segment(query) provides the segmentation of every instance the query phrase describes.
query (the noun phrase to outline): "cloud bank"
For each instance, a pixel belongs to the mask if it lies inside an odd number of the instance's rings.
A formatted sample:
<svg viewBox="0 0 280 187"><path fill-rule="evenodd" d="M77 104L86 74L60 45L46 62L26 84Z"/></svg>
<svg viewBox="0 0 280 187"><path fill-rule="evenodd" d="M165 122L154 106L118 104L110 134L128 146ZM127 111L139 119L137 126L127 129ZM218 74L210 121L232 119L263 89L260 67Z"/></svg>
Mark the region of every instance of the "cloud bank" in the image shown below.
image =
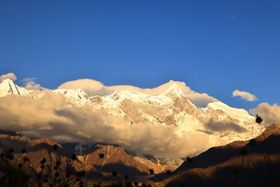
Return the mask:
<svg viewBox="0 0 280 187"><path fill-rule="evenodd" d="M235 90L232 92L232 97L240 97L245 100L248 101L253 102L251 101L256 101L257 99L257 97L251 93L245 91Z"/></svg>
<svg viewBox="0 0 280 187"><path fill-rule="evenodd" d="M162 157L177 158L205 150L209 146L214 145L219 141L223 140L215 140L205 133L195 132L192 134L178 135L176 126L160 126L148 124L129 125L120 119L113 118L102 109L94 109L89 106L77 107L67 105L65 99L62 95L54 93L50 91L45 90L36 93L41 99L33 99L27 96L16 96L12 95L4 97L0 97L0 123L1 129L8 130L19 131L24 134L31 136L46 137L52 137L60 142L65 141L89 143L100 142L118 144L133 152L149 154Z"/></svg>

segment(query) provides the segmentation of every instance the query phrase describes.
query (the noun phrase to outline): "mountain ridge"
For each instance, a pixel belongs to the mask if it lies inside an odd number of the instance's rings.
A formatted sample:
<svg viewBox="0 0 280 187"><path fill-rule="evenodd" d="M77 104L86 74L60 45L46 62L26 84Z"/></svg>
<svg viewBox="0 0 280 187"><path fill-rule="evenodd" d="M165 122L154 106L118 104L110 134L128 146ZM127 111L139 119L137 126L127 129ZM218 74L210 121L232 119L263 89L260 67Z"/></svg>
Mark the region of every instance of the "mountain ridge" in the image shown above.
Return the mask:
<svg viewBox="0 0 280 187"><path fill-rule="evenodd" d="M38 90L29 90L15 85L16 89L23 92L18 94L14 92L1 91L1 88L10 89L7 83L14 84L12 80L4 81L0 84L0 92L7 95L12 95L30 97L40 102L41 97L49 92L60 95L65 98L66 103L65 107L76 107L81 108L86 107L93 111L101 111L100 116L105 123L117 128L121 122L127 125L140 126L170 126L175 127L174 133L179 137L189 136L190 137L197 135L207 137L208 141L206 145L201 145L202 147L192 151L189 155L195 155L213 146L222 145L237 140L246 140L261 134L264 129L261 125L257 127L253 116L243 109L239 109L233 108L219 101L209 103L205 108L199 108L188 99L184 93L184 86L181 82L171 81L163 86L164 88L160 94L156 95L152 95L136 91L122 90L118 90L110 94L102 96L95 96L89 97L86 92L80 89L60 89L44 91Z"/></svg>

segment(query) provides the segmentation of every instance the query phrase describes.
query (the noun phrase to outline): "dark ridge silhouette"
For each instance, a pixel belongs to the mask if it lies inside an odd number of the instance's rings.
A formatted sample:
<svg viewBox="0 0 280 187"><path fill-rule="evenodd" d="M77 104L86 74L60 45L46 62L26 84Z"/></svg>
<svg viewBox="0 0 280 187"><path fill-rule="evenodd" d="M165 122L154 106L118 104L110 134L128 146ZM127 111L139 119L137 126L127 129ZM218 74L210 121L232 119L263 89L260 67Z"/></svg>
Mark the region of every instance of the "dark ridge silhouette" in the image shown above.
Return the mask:
<svg viewBox="0 0 280 187"><path fill-rule="evenodd" d="M6 134L12 136L20 135L17 133L18 132L8 130L4 130L0 129L0 134Z"/></svg>

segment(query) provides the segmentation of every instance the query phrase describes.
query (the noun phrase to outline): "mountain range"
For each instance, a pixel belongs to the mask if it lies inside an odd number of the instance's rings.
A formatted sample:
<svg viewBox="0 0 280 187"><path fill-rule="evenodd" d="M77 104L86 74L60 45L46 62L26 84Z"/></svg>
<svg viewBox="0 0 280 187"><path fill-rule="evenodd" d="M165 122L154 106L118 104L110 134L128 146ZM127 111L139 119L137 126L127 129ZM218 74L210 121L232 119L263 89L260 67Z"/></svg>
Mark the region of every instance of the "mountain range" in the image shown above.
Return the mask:
<svg viewBox="0 0 280 187"><path fill-rule="evenodd" d="M257 136L264 131L264 127L255 123L255 118L249 114L246 110L231 107L220 101L215 101L202 108L197 106L188 99L180 82L170 81L161 93L153 95L132 90L117 90L112 93L101 96L97 95L89 96L81 89L67 89L45 90L28 90L15 84L12 80L6 79L0 85L0 98L8 98L12 95L23 98L28 98L40 103L40 100L46 95L51 93L55 97L63 97L65 103L62 107L73 108L78 108L78 111L85 108L93 113L98 113L98 119L104 123L109 125L117 132L122 130L123 126L126 128L134 127L138 128L151 128L172 127L172 133L182 141L191 144L186 150L180 150L179 156L196 155L214 146L223 145L238 140L247 140ZM108 142L122 145L126 148L126 142L116 139L116 142ZM160 147L157 156L164 157L165 150L161 152ZM103 142L102 138L94 141L94 137L90 137L91 141ZM201 138L205 142L198 142L195 138ZM141 151L145 154L150 154L150 151L145 152ZM137 148L130 150L137 151ZM91 123L92 126L96 125ZM193 142L188 140L194 140Z"/></svg>

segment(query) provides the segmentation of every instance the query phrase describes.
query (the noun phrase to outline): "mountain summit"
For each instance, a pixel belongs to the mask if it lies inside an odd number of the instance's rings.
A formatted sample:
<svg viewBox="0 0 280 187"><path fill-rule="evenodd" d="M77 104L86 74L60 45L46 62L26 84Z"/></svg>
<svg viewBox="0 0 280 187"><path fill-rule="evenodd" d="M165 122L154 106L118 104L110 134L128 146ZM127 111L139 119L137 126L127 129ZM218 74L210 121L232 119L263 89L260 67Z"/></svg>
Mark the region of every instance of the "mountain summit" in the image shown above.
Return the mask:
<svg viewBox="0 0 280 187"><path fill-rule="evenodd" d="M184 97L185 95L185 94L178 84L179 83L174 82L169 88L162 93L162 94L173 97Z"/></svg>
<svg viewBox="0 0 280 187"><path fill-rule="evenodd" d="M13 94L14 95L29 95L29 91L24 88L20 87L15 84L14 83L11 79L7 79L5 80L1 83L0 84L0 97Z"/></svg>

